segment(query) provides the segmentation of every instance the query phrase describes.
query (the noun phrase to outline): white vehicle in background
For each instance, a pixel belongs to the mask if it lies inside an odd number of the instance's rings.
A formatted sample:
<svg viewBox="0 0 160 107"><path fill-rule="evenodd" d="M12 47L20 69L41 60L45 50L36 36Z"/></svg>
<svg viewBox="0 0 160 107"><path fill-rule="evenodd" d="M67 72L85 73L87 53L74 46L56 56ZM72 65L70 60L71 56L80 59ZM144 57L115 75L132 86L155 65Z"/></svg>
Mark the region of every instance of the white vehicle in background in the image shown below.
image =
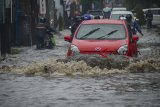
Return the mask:
<svg viewBox="0 0 160 107"><path fill-rule="evenodd" d="M153 15L153 19L152 23L155 24L160 24L160 8L149 8L147 9L143 9L144 15L146 14L148 10L152 10L151 11Z"/></svg>
<svg viewBox="0 0 160 107"><path fill-rule="evenodd" d="M112 11L127 11L127 8L121 7L117 8L112 8Z"/></svg>
<svg viewBox="0 0 160 107"><path fill-rule="evenodd" d="M132 12L130 11L112 11L110 17L110 19L113 19L118 20L122 18L125 19L125 18L128 14L132 15L133 21L136 19Z"/></svg>

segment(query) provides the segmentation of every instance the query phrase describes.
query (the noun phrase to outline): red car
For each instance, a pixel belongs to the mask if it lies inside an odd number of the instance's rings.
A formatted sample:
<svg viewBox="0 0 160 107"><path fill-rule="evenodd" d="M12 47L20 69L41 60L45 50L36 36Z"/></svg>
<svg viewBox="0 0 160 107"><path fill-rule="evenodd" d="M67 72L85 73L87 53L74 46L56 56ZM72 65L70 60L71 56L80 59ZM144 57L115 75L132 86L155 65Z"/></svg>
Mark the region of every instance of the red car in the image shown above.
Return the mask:
<svg viewBox="0 0 160 107"><path fill-rule="evenodd" d="M66 41L71 42L67 54L67 56L72 56L78 54L98 54L102 56L103 57L107 57L108 54L120 55L124 55L132 57L137 55L138 51L137 50L137 46L138 36L134 35L133 36L129 26L127 26L127 24L125 20L114 20L102 19L98 19L96 20L87 20L82 22L79 26L74 34L73 38L70 36L65 36L64 39Z"/></svg>

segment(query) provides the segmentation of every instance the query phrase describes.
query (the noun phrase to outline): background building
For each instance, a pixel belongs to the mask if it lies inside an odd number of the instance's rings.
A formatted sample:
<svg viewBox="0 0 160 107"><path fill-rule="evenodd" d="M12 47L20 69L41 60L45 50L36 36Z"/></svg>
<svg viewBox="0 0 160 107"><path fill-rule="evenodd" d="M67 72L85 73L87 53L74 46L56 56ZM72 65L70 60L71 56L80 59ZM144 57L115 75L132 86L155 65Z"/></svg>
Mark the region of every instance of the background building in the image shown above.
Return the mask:
<svg viewBox="0 0 160 107"><path fill-rule="evenodd" d="M10 53L10 46L11 38L10 40L11 34L11 12L10 7L11 7L10 3L12 3L8 0L0 0L0 49L1 55L5 55L6 53Z"/></svg>

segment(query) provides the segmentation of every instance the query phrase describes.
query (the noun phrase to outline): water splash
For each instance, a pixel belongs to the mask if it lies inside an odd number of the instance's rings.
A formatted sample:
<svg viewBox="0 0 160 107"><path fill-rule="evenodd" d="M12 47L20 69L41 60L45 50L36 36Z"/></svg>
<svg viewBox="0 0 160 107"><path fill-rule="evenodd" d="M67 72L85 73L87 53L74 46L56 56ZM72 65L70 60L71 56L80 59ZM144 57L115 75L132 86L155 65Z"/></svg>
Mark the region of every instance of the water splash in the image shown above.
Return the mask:
<svg viewBox="0 0 160 107"><path fill-rule="evenodd" d="M70 57L63 59L57 59L59 60L52 59L45 61L38 62L34 62L26 66L20 67L19 68L6 66L1 67L0 70L1 72L5 72L7 71L15 73L25 74L29 76L38 75L47 76L62 75L66 75L70 76L74 75L89 76L97 76L110 74L117 73L137 72L159 72L160 70L160 59L159 57L153 58L149 58L144 60L136 58L130 58L123 56L114 56L112 55L107 58L102 58L97 55L78 55L74 57Z"/></svg>

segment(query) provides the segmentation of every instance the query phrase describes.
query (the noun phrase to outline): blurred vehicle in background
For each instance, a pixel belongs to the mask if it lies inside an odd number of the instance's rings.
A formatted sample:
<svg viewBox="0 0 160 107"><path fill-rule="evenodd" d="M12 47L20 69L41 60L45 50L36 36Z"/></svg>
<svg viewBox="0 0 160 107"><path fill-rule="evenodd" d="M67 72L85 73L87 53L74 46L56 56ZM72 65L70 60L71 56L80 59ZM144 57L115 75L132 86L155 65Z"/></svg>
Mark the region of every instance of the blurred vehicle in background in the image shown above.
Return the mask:
<svg viewBox="0 0 160 107"><path fill-rule="evenodd" d="M112 8L112 11L127 11L127 8L123 7L118 7L120 8Z"/></svg>
<svg viewBox="0 0 160 107"><path fill-rule="evenodd" d="M129 13L132 17L134 22L135 18L136 19L132 12L130 11L112 11L110 17L110 19L113 19L118 20L122 18L123 16L124 18L125 20L125 18Z"/></svg>
<svg viewBox="0 0 160 107"><path fill-rule="evenodd" d="M137 50L137 46L138 36L132 34L131 30L130 29L125 20L114 20L102 19L98 19L96 20L86 20L81 23L74 34L73 39L70 35L64 37L64 40L70 42L69 48L68 49L67 56L73 56L79 54L87 54L92 55L97 54L103 57L106 57L111 54L114 55L124 55L134 57L132 56L137 56L138 51Z"/></svg>
<svg viewBox="0 0 160 107"><path fill-rule="evenodd" d="M143 9L144 15L146 16L147 11L150 10L153 15L152 25L153 23L153 25L158 24L160 24L160 8L149 8L147 9Z"/></svg>
<svg viewBox="0 0 160 107"><path fill-rule="evenodd" d="M86 13L92 15L95 17L99 16L101 19L105 18L105 16L103 10L90 10Z"/></svg>

